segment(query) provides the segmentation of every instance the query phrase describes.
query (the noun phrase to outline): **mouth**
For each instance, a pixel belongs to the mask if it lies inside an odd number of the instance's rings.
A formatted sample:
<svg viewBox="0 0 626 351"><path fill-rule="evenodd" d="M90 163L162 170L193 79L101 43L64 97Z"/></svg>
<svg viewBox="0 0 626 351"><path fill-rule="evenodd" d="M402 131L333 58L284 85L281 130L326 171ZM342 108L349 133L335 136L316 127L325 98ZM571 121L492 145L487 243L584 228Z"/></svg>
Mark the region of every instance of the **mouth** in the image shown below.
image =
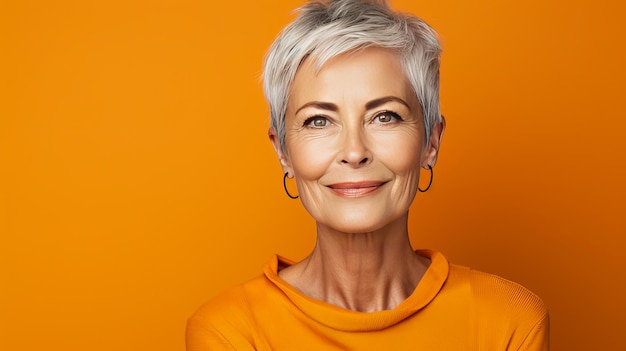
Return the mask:
<svg viewBox="0 0 626 351"><path fill-rule="evenodd" d="M364 196L376 191L387 182L375 181L364 181L360 182L349 182L337 183L326 186L332 190L335 194L346 197L357 197Z"/></svg>

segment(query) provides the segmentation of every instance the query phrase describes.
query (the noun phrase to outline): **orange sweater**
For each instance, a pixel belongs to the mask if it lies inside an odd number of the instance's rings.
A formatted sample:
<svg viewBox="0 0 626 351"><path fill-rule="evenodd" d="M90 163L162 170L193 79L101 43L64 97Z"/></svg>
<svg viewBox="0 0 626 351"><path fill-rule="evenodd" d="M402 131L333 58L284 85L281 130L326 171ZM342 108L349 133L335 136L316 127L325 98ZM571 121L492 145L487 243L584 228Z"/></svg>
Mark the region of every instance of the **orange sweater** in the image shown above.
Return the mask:
<svg viewBox="0 0 626 351"><path fill-rule="evenodd" d="M417 251L422 255L431 258L432 263L413 293L395 309L368 313L351 311L305 296L282 280L277 273L279 264L293 264L277 255L265 266L264 275L244 284L231 289L202 306L187 322L187 351L223 350L435 350L549 350L549 323L548 314L541 300L522 286L499 277L450 264L440 253L429 251Z"/></svg>

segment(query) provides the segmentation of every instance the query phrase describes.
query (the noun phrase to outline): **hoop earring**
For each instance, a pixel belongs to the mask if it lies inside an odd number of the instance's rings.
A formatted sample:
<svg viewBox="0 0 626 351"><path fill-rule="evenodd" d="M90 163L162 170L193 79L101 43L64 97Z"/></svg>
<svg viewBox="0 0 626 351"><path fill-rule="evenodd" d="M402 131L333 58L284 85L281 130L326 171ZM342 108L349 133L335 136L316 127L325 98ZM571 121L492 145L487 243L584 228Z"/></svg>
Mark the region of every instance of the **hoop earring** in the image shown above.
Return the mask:
<svg viewBox="0 0 626 351"><path fill-rule="evenodd" d="M427 187L424 189L419 188L419 184L418 187L418 191L423 193L427 191L428 191L432 184L434 175L433 172L432 166L430 165L428 165L428 168L430 172L430 180Z"/></svg>
<svg viewBox="0 0 626 351"><path fill-rule="evenodd" d="M287 188L286 181L286 180L288 176L288 172L286 172L285 174L284 172L283 183L284 189L288 197L292 199L296 199L300 197L298 195L294 196L290 194Z"/></svg>

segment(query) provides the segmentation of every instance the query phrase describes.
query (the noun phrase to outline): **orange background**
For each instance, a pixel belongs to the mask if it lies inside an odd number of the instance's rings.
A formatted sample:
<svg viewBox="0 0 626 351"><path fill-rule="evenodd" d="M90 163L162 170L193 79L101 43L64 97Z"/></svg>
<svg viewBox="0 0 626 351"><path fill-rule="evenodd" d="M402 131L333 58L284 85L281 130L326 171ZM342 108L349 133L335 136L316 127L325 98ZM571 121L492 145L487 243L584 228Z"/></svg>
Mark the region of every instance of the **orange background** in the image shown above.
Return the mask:
<svg viewBox="0 0 626 351"><path fill-rule="evenodd" d="M313 222L297 202L283 194L281 170L266 135L269 114L259 84L262 56L278 31L292 18L290 11L302 1L13 1L0 2L0 253L0 350L182 350L185 319L204 301L229 286L258 275L265 260L275 252L296 260L305 256L314 243ZM432 190L417 197L410 219L413 245L440 250L454 262L491 272L522 283L543 297L552 314L552 350L618 350L624 336L625 295L625 135L624 5L619 0L441 1L394 0L394 7L422 16L441 33L444 49L442 72L442 108L448 124Z"/></svg>

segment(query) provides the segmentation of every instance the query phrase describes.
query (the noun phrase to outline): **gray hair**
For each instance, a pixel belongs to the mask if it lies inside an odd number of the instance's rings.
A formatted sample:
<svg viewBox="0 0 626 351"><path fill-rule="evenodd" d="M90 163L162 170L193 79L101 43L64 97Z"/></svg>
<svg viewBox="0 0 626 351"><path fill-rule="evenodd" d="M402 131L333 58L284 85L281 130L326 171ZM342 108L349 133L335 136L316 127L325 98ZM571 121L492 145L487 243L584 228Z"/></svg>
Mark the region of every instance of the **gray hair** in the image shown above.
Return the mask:
<svg viewBox="0 0 626 351"><path fill-rule="evenodd" d="M291 85L298 69L304 60L310 56L319 70L329 59L344 53L369 47L378 47L392 50L397 53L406 76L421 105L424 121L426 142L435 123L441 120L439 108L439 71L441 50L436 32L422 20L412 15L395 12L389 8L384 0L330 0L323 2L311 2L297 9L298 17L285 27L271 46L264 60L263 81L263 90L270 107L271 127L275 129L279 138L280 144L284 149L285 129L285 118Z"/></svg>

